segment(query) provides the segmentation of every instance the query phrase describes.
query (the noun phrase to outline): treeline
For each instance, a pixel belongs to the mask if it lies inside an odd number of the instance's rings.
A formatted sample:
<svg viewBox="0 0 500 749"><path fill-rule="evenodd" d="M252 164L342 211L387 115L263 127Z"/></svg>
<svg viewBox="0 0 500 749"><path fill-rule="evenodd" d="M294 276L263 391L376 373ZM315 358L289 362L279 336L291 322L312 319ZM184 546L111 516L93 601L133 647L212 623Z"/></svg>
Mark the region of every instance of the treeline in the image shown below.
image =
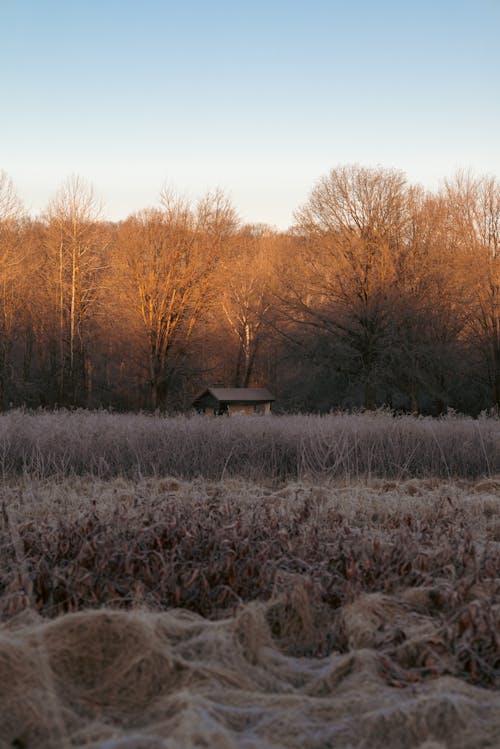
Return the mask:
<svg viewBox="0 0 500 749"><path fill-rule="evenodd" d="M217 190L194 202L163 191L158 207L143 210L116 224L105 221L94 189L77 177L70 178L55 195L40 218L27 217L10 178L0 174L0 406L111 408L121 410L177 410L187 408L199 389L214 382L230 386L265 385L277 394L277 409L319 411L341 408L384 406L414 412L440 414L450 408L473 414L500 406L500 184L497 179L460 173L434 194L409 184L402 172L342 165L318 181L289 231L281 233L263 225L243 225L229 199Z"/></svg>

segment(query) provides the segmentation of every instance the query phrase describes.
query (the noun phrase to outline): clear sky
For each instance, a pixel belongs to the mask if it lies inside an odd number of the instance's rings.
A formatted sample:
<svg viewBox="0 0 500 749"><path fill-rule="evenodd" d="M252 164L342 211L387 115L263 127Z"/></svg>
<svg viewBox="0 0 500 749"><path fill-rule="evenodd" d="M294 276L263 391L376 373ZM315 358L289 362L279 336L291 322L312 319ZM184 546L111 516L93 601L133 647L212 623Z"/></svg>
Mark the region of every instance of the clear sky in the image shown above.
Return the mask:
<svg viewBox="0 0 500 749"><path fill-rule="evenodd" d="M461 167L500 176L500 0L44 0L0 0L0 168L9 173L32 215L42 211L51 195L71 173L91 181L104 200L107 216L115 220L155 203L164 183L194 197L213 187L224 189L245 221L269 223L284 229L292 223L292 212L305 201L316 179L340 163L401 168L411 181L433 188Z"/></svg>

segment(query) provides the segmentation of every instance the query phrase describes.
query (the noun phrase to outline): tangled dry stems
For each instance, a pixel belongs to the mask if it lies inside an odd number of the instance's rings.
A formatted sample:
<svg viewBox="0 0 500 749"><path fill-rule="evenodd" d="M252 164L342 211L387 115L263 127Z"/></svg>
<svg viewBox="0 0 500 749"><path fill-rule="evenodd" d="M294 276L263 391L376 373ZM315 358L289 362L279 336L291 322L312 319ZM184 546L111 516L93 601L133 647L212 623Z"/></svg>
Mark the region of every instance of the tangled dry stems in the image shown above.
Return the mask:
<svg viewBox="0 0 500 749"><path fill-rule="evenodd" d="M5 494L0 535L0 612L4 621L28 609L48 618L96 607L126 608L145 606L151 610L182 608L211 619L234 615L244 603L265 602L268 626L279 647L290 655L322 656L359 647L373 647L386 654L401 671L399 680L416 681L437 674L453 674L485 687L500 688L500 517L499 482L491 481L473 485L415 481L395 486L388 481L370 488L290 484L280 490L235 482L185 484L172 479L134 483L81 481L72 495L61 486L29 484ZM481 486L493 489L493 498L481 499Z"/></svg>
<svg viewBox="0 0 500 749"><path fill-rule="evenodd" d="M500 492L500 480L464 481L415 480L399 483L381 480L367 484L258 484L229 479L217 482L164 479L102 481L76 478L67 480L13 482L4 486L0 540L0 747L23 749L191 749L210 746L228 749L358 747L457 749L494 746L499 733Z"/></svg>
<svg viewBox="0 0 500 749"><path fill-rule="evenodd" d="M38 479L84 475L106 478L122 476L131 478L173 476L185 479L200 477L217 480L234 476L255 480L302 480L333 479L350 481L361 478L460 477L475 478L500 473L500 419L496 417L469 418L451 414L439 420L405 415L396 416L388 412L340 413L324 416L294 415L270 417L240 417L212 419L200 417L118 414L85 411L33 412L15 410L0 415L0 476L4 478L23 475Z"/></svg>
<svg viewBox="0 0 500 749"><path fill-rule="evenodd" d="M0 467L3 474L0 519L0 749L191 749L208 746L229 749L358 747L460 749L495 746L500 732L500 496L498 419L411 420L387 414L235 420L172 419L91 414L29 414L14 412L0 416Z"/></svg>

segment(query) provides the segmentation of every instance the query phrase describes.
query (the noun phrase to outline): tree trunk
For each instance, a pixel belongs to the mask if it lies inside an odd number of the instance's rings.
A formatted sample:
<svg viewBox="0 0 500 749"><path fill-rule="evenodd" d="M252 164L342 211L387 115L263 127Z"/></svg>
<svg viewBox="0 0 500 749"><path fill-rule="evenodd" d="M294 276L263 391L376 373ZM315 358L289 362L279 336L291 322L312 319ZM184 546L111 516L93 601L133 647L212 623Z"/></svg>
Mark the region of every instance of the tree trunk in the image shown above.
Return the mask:
<svg viewBox="0 0 500 749"><path fill-rule="evenodd" d="M365 381L364 394L364 408L368 410L375 410L376 406L376 388L373 382L369 380Z"/></svg>

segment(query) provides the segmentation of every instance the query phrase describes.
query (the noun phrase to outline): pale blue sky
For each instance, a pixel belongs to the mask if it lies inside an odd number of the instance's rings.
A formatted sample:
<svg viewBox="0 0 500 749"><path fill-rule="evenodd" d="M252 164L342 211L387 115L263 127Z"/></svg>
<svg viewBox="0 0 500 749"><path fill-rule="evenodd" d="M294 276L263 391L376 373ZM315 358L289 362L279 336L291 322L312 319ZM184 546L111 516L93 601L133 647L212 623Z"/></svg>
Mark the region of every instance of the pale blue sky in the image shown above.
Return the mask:
<svg viewBox="0 0 500 749"><path fill-rule="evenodd" d="M500 176L500 0L257 0L243 2L220 0L85 0L0 0L0 167L10 175L31 212L37 214L68 175L76 173L92 182L105 201L106 215L115 220L154 203L164 183L195 196L218 186L228 193L245 221L264 221L285 229L292 221L292 212L305 201L316 179L336 165L351 162L403 169L411 180L432 188L462 167Z"/></svg>

